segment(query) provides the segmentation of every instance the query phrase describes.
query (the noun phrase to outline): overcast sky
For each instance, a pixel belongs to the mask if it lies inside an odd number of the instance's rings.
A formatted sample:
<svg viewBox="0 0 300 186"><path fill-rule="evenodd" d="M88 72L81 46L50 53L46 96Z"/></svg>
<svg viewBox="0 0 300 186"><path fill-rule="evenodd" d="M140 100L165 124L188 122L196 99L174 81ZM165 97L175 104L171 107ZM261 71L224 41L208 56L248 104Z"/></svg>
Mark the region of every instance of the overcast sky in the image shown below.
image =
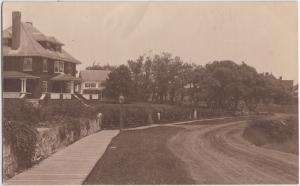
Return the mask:
<svg viewBox="0 0 300 186"><path fill-rule="evenodd" d="M212 61L229 59L239 63L243 61L254 67L260 72L271 72L276 76L283 76L283 79L291 79L297 82L297 2L291 2L75 2L49 2L45 3L31 2L5 2L3 6L3 29L11 25L11 12L17 10L22 12L22 21L33 22L34 26L46 35L54 36L66 45L64 49L82 62L78 69L83 69L94 61L102 65L107 63L118 65L126 63L128 59L134 59L141 55L150 51L157 53L165 51L181 57L187 62L192 62L198 64L205 64Z"/></svg>

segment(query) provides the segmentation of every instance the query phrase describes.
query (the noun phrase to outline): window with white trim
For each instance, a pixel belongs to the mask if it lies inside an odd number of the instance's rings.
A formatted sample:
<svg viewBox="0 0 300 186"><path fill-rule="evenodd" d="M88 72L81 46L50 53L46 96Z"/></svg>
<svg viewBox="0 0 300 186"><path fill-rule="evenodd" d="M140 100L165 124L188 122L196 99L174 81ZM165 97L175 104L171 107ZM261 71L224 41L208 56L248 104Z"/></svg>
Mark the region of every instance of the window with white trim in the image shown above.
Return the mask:
<svg viewBox="0 0 300 186"><path fill-rule="evenodd" d="M59 73L59 61L55 61L54 64L54 71L55 73Z"/></svg>
<svg viewBox="0 0 300 186"><path fill-rule="evenodd" d="M61 52L61 46L59 45L56 46L56 51Z"/></svg>
<svg viewBox="0 0 300 186"><path fill-rule="evenodd" d="M54 66L54 72L57 73L63 73L64 71L64 62L60 61L55 61Z"/></svg>
<svg viewBox="0 0 300 186"><path fill-rule="evenodd" d="M48 72L48 64L47 59L43 59L43 72Z"/></svg>
<svg viewBox="0 0 300 186"><path fill-rule="evenodd" d="M60 60L59 65L59 72L64 72L64 62L61 62Z"/></svg>
<svg viewBox="0 0 300 186"><path fill-rule="evenodd" d="M42 91L43 93L47 92L47 81L42 81Z"/></svg>
<svg viewBox="0 0 300 186"><path fill-rule="evenodd" d="M23 63L23 71L32 71L32 58L26 57L25 57Z"/></svg>
<svg viewBox="0 0 300 186"><path fill-rule="evenodd" d="M90 88L90 83L85 83L84 86L85 84L85 88Z"/></svg>
<svg viewBox="0 0 300 186"><path fill-rule="evenodd" d="M90 83L90 87L92 88L96 88L96 83Z"/></svg>

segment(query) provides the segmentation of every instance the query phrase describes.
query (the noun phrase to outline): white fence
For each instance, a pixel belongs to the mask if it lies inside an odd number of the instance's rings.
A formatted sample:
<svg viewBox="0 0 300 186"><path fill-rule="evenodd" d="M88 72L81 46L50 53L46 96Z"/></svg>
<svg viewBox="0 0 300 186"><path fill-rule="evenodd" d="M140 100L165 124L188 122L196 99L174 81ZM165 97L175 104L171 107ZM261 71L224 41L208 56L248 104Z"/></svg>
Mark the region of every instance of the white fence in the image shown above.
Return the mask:
<svg viewBox="0 0 300 186"><path fill-rule="evenodd" d="M82 95L86 100L90 100L90 99L94 100L98 100L99 98L99 94L82 94Z"/></svg>

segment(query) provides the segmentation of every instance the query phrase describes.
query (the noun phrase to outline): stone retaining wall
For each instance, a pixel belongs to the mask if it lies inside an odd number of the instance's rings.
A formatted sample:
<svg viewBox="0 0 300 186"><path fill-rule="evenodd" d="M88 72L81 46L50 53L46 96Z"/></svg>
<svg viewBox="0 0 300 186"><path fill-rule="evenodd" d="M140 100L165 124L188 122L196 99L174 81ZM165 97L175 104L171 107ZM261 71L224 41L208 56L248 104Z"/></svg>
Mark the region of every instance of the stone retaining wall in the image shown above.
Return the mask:
<svg viewBox="0 0 300 186"><path fill-rule="evenodd" d="M70 130L64 125L59 126L51 128L47 128L45 127L41 128L37 128L38 133L37 138L37 142L36 146L35 153L32 160L33 163L37 163L42 160L48 157L52 154L67 146L76 141L86 136L97 132L101 130L99 123L94 120L83 118L79 119L80 125L80 133L78 137L75 136L74 131ZM9 178L13 176L19 172L18 167L16 159L16 156L12 150L12 144L7 143L3 142L3 160L4 178Z"/></svg>

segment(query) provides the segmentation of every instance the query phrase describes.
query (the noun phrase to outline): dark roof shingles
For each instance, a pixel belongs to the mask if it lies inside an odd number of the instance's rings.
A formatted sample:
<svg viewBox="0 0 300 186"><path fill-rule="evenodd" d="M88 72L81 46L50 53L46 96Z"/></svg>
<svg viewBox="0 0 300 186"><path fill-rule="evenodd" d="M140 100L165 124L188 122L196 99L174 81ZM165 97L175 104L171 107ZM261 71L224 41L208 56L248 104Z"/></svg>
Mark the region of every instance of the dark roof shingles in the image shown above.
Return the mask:
<svg viewBox="0 0 300 186"><path fill-rule="evenodd" d="M51 51L44 48L37 42L41 40L45 40L58 44L62 45L64 44L59 41L53 37L46 36L30 24L21 22L21 36L20 47L16 50L12 50L10 47L6 46L3 47L3 56L40 56L50 58L56 60L60 60L74 63L78 64L82 63L76 59L69 54L64 50L60 52ZM3 35L7 38L11 37L11 26L3 31Z"/></svg>

